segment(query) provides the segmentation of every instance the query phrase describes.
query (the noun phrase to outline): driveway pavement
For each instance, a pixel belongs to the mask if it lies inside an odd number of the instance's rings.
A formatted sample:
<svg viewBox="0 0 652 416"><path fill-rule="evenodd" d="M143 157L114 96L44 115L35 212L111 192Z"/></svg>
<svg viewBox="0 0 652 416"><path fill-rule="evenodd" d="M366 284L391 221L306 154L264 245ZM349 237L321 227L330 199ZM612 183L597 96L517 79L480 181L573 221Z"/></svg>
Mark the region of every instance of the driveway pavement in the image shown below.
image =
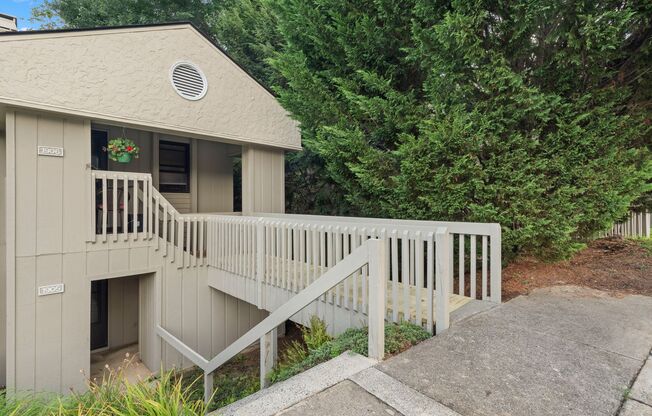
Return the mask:
<svg viewBox="0 0 652 416"><path fill-rule="evenodd" d="M652 345L652 298L641 296L613 297L599 291L569 286L539 289L528 296L522 296L490 310L478 313L454 325L446 332L298 403L282 412L289 415L365 414L466 416L525 415L529 416L600 415L647 416L650 409L644 400L652 400L652 391L646 391L647 383L652 383L652 363L646 371L641 370L649 356ZM640 372L645 378L638 390L632 385Z"/></svg>

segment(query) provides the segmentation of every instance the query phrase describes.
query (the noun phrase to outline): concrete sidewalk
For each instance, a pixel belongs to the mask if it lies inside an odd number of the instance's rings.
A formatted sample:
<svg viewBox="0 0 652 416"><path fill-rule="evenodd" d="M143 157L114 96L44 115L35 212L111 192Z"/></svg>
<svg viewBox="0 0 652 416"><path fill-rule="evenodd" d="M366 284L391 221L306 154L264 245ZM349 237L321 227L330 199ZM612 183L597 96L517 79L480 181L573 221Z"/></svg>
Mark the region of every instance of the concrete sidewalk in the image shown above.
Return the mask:
<svg viewBox="0 0 652 416"><path fill-rule="evenodd" d="M598 291L568 286L538 290L530 295L517 298L491 310L474 315L452 326L450 330L384 362L304 400L280 413L287 415L329 415L336 414L359 415L365 414L466 416L523 415L533 416L554 415L616 415L622 410L624 416L630 407L634 407L632 415L643 415L639 406L646 406L636 396L645 398L632 385L649 355L652 344L652 298L640 296L612 297Z"/></svg>

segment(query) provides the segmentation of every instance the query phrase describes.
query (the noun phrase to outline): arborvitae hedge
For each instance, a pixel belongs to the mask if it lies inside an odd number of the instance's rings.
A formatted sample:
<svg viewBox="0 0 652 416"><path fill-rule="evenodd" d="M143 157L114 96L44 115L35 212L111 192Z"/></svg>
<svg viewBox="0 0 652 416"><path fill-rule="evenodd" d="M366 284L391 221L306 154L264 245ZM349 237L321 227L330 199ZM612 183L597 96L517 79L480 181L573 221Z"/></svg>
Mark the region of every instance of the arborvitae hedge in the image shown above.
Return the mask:
<svg viewBox="0 0 652 416"><path fill-rule="evenodd" d="M650 34L652 3L625 3L618 1L555 2L543 1L453 1L412 0L400 1L285 0L272 2L286 44L271 62L287 82L278 90L282 104L302 123L305 144L324 160L329 176L340 186L354 211L363 215L422 219L498 222L503 226L505 253L530 252L542 257L561 257L573 251L581 240L588 238L624 214L632 202L644 192L651 174L649 106L633 106L645 96L636 89L650 87Z"/></svg>

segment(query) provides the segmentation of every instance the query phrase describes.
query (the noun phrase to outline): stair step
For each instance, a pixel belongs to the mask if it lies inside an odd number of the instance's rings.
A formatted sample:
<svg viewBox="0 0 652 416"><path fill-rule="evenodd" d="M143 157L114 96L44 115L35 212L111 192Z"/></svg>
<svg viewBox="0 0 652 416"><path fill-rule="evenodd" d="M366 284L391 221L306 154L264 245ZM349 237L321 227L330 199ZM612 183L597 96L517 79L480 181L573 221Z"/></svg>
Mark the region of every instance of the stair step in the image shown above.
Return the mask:
<svg viewBox="0 0 652 416"><path fill-rule="evenodd" d="M352 376L357 373L375 365L378 361L350 352L345 352L339 356L312 368L289 379L275 384L241 400L211 413L212 416L271 416L303 400Z"/></svg>

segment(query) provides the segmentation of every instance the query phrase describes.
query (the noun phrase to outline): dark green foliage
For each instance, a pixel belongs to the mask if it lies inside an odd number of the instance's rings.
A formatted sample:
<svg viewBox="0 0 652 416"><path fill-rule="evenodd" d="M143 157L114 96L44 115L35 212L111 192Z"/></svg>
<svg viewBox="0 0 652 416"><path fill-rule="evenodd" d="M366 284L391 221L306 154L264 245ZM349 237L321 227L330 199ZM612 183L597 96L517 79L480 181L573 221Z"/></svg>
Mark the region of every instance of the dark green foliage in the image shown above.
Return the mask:
<svg viewBox="0 0 652 416"><path fill-rule="evenodd" d="M649 3L624 3L617 1L558 3L543 1L395 1L280 0L273 3L286 44L271 62L286 80L278 90L281 101L302 124L305 143L324 160L329 174L345 191L353 212L365 215L420 219L498 222L503 226L505 254L528 252L543 257L562 257L624 214L633 201L648 190L651 175L649 93L640 93L637 88L650 85L650 44L652 8Z"/></svg>
<svg viewBox="0 0 652 416"><path fill-rule="evenodd" d="M203 29L208 29L206 22L208 15L212 10L211 3L200 0L45 0L42 4L32 10L33 19L41 22L44 27L57 27L62 25L75 28L158 23L176 21L191 21Z"/></svg>
<svg viewBox="0 0 652 416"><path fill-rule="evenodd" d="M306 354L295 359L290 359L286 357L270 375L270 382L276 382L285 380L314 366L336 357L346 351L351 351L366 356L368 352L368 328L350 329L333 339L321 338L322 344L314 344L313 348L308 348ZM385 324L385 354L396 354L430 337L428 333L420 327L410 323L403 322L399 324Z"/></svg>

